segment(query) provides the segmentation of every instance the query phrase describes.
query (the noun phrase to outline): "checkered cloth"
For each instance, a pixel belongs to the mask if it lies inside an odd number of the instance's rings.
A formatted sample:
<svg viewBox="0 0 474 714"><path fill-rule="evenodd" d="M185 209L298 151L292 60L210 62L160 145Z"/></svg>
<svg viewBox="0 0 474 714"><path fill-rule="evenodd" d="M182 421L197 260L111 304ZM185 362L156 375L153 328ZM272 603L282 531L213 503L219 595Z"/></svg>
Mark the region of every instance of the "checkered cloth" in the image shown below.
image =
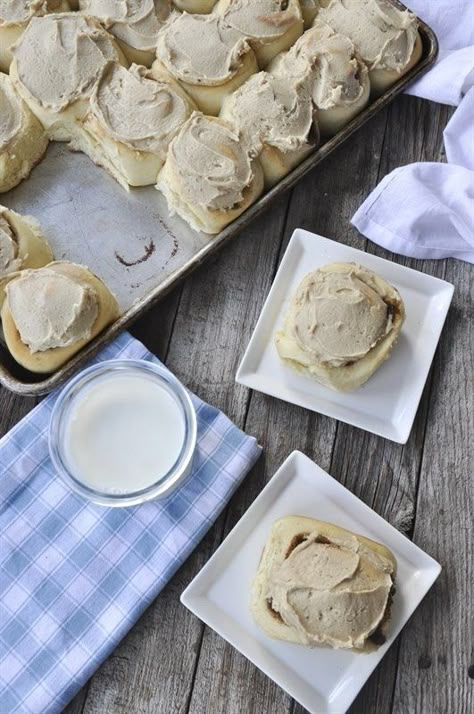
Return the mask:
<svg viewBox="0 0 474 714"><path fill-rule="evenodd" d="M122 639L203 537L258 457L261 450L254 439L245 435L220 412L191 395L197 413L198 435L191 478L166 499L129 508L106 508L90 504L68 489L54 473L48 454L48 422L57 394L53 392L0 441L0 714L59 713ZM124 333L100 354L96 361L114 358L157 360L138 341Z"/></svg>

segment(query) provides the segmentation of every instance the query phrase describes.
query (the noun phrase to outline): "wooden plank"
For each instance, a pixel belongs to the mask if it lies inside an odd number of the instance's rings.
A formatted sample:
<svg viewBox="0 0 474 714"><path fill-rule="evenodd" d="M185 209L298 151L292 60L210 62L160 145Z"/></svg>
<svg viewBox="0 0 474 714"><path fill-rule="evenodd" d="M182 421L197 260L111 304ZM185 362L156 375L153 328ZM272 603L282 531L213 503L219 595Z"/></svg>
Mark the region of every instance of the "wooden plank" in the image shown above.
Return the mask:
<svg viewBox="0 0 474 714"><path fill-rule="evenodd" d="M38 400L34 398L19 397L3 387L0 387L0 437L4 435L8 431L35 406Z"/></svg>
<svg viewBox="0 0 474 714"><path fill-rule="evenodd" d="M472 678L474 630L473 611L474 553L472 539L474 496L472 481L474 458L474 410L473 389L474 357L473 353L474 337L472 300L473 268L465 263L449 260L445 277L455 285L453 302L441 340L433 372L433 386L417 502L414 541L442 564L443 571L438 581L401 636L400 657L392 712L399 714L421 714L425 712L454 712L464 714L474 711L474 691Z"/></svg>

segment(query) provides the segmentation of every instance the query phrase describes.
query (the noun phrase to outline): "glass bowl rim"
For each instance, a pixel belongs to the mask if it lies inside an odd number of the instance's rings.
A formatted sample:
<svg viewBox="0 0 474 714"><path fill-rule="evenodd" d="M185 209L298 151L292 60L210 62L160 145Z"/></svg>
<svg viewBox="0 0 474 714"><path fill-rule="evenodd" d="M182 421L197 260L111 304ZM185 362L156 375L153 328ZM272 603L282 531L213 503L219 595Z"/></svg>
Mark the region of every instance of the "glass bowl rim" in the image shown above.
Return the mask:
<svg viewBox="0 0 474 714"><path fill-rule="evenodd" d="M150 500L167 497L188 475L197 440L197 421L196 412L188 392L178 379L165 367L148 360L126 359L110 359L95 364L81 371L62 388L54 404L50 419L48 435L49 454L56 473L72 490L86 499L100 505L112 507L123 507L137 505ZM71 474L64 462L60 436L61 420L72 399L78 396L81 390L102 375L123 372L128 370L146 372L154 377L171 391L181 407L185 423L185 434L181 451L173 466L158 481L143 489L122 494L113 494L88 486Z"/></svg>

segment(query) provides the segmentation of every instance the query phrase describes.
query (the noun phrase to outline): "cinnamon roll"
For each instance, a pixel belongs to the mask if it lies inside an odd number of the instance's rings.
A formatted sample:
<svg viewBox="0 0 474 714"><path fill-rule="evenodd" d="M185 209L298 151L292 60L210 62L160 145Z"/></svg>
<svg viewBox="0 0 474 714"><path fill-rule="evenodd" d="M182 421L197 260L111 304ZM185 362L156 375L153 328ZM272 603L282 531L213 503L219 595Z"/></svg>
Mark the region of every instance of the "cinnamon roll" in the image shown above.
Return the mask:
<svg viewBox="0 0 474 714"><path fill-rule="evenodd" d="M318 128L315 122L311 98L307 83L293 82L289 77L276 77L264 71L253 76L224 101L220 116L234 125L238 130L253 156L258 156L263 169L266 188L275 184L316 147L318 139Z"/></svg>
<svg viewBox="0 0 474 714"><path fill-rule="evenodd" d="M357 52L368 67L372 91L376 95L381 94L414 66L422 56L422 45L415 16L407 10L403 11L386 0L330 0L318 13L317 20L328 24L337 32L348 36L352 41Z"/></svg>
<svg viewBox="0 0 474 714"><path fill-rule="evenodd" d="M397 565L396 558L386 546L336 525L304 516L294 515L281 518L273 524L262 554L251 591L251 610L257 624L269 637L311 647L329 647L357 652L371 652L385 642L389 626Z"/></svg>
<svg viewBox="0 0 474 714"><path fill-rule="evenodd" d="M3 206L0 206L0 278L20 270L28 268L39 268L54 260L53 254L49 245L42 233L39 225L32 217L21 215Z"/></svg>
<svg viewBox="0 0 474 714"><path fill-rule="evenodd" d="M81 131L71 142L72 148L83 151L96 163L104 167L126 189L130 186L142 186L156 183L158 172L165 160L169 143L196 107L177 83L154 79L145 67L133 64L129 70L117 63L109 63L92 94L90 109L84 120Z"/></svg>
<svg viewBox="0 0 474 714"><path fill-rule="evenodd" d="M299 285L292 299L283 327L276 335L275 341L278 352L284 362L324 385L339 391L351 391L363 385L389 356L399 336L404 320L404 305L398 291L374 272L352 263L334 263L323 267L307 275Z"/></svg>
<svg viewBox="0 0 474 714"><path fill-rule="evenodd" d="M80 0L79 4L80 8L85 15L96 17L115 38L128 61L150 67L155 57L158 34L170 15L171 9L170 0Z"/></svg>
<svg viewBox="0 0 474 714"><path fill-rule="evenodd" d="M239 32L248 39L255 53L260 68L265 68L270 61L279 53L288 49L303 32L303 20L299 0L237 0L219 0L214 11L221 15L225 23Z"/></svg>
<svg viewBox="0 0 474 714"><path fill-rule="evenodd" d="M48 144L48 140L41 124L15 90L9 76L0 72L0 105L2 113L0 121L0 192L8 191L29 175L32 169L45 153Z"/></svg>
<svg viewBox="0 0 474 714"><path fill-rule="evenodd" d="M257 159L252 159L249 150L234 127L221 119L194 112L170 144L167 159L158 176L157 188L166 196L170 213L177 213L195 229L210 234L216 234L247 209L259 196L263 189L263 174Z"/></svg>
<svg viewBox="0 0 474 714"><path fill-rule="evenodd" d="M100 25L97 20L77 14L62 13L33 18L13 51L14 58L10 70L10 75L15 87L45 128L50 139L66 142L74 136L79 122L83 119L88 109L90 96L107 63L114 60L126 65L126 60L114 40Z"/></svg>
<svg viewBox="0 0 474 714"><path fill-rule="evenodd" d="M313 103L317 110L318 123L322 135L327 137L336 133L367 105L370 94L370 85L367 69L356 53L351 40L343 35L334 32L330 26L316 22L313 27L305 32L288 52L280 55L270 64L269 71L277 75L292 77L301 81L305 79L309 82Z"/></svg>
<svg viewBox="0 0 474 714"><path fill-rule="evenodd" d="M18 40L29 22L35 16L41 16L51 12L65 12L72 9L71 4L68 0L0 0L0 71L8 73L10 64L12 59L11 48Z"/></svg>
<svg viewBox="0 0 474 714"><path fill-rule="evenodd" d="M0 280L0 292L1 318L5 342L13 358L26 369L38 373L48 373L57 369L118 317L119 312L116 300L105 284L84 266L68 262L53 262L46 266L35 270L24 270L12 273Z"/></svg>
<svg viewBox="0 0 474 714"><path fill-rule="evenodd" d="M152 66L152 71L157 78L170 77L176 80L191 97L205 114L215 115L219 113L224 97L236 89L258 69L255 55L240 32L226 25L217 14L207 15L191 15L184 13L173 17L160 33L157 48L157 59Z"/></svg>

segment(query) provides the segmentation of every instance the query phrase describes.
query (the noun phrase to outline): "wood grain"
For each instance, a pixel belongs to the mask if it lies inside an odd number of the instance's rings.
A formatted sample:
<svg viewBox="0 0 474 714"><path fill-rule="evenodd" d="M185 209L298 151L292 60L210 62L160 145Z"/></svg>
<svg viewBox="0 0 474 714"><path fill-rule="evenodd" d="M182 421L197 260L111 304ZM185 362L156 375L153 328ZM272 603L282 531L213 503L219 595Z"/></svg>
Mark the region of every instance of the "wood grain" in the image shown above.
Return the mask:
<svg viewBox="0 0 474 714"><path fill-rule="evenodd" d="M293 191L137 323L132 332L168 364L180 379L200 396L226 412L241 427L256 436L265 449L264 455L201 544L107 661L67 708L67 714L248 714L302 714L303 709L228 644L182 607L178 597L292 450L302 450L381 515L443 563L443 575L355 701L350 714L461 713L473 711L472 646L472 585L473 441L472 266L454 261L416 261L393 255L367 242L349 223L355 210L380 179L395 167L415 161L443 160L442 131L451 110L409 97L400 97L308 176ZM292 232L299 226L448 280L456 285L455 297L408 444L401 446L332 420L235 385L234 375ZM34 405L34 400L20 399L0 389L0 428L3 433Z"/></svg>

